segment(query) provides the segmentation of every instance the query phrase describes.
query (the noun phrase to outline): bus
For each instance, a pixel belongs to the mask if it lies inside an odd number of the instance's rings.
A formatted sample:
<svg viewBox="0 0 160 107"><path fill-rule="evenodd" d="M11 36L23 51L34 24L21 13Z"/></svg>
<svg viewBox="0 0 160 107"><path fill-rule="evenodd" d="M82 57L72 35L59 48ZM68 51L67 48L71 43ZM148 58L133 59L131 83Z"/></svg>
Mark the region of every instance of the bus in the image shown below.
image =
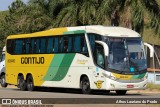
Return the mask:
<svg viewBox="0 0 160 107"><path fill-rule="evenodd" d="M94 90L103 90L107 92L114 91L119 95L125 95L128 90L136 90L145 89L147 84L147 69L146 54L144 49L144 45L142 40L140 34L130 29L125 28L121 27L110 27L98 25L92 25L88 26L67 27L61 28L54 28L49 30L27 34L12 35L7 37L6 47L7 45L6 54L6 82L9 84L17 85L20 90L25 90L32 91L39 87L53 87L64 88L81 89L83 94L90 94Z"/></svg>
<svg viewBox="0 0 160 107"><path fill-rule="evenodd" d="M2 52L0 62L0 83L2 87L7 87L7 83L5 81L5 56L6 46L4 46L2 50Z"/></svg>

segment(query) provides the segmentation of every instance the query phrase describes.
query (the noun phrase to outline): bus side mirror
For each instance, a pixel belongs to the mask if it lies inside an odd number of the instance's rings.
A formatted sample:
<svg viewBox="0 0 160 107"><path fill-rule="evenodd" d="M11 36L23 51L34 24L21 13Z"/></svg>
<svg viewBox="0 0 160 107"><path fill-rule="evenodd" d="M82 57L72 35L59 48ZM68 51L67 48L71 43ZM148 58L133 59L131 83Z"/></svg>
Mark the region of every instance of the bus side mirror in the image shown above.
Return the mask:
<svg viewBox="0 0 160 107"><path fill-rule="evenodd" d="M109 54L109 48L107 44L105 42L101 41L96 41L96 43L101 44L103 46L104 50L105 57L106 56L110 55Z"/></svg>
<svg viewBox="0 0 160 107"><path fill-rule="evenodd" d="M152 58L154 54L154 50L153 46L147 43L144 43L145 46L149 48L150 52L150 57ZM146 51L146 53L147 53L147 52Z"/></svg>

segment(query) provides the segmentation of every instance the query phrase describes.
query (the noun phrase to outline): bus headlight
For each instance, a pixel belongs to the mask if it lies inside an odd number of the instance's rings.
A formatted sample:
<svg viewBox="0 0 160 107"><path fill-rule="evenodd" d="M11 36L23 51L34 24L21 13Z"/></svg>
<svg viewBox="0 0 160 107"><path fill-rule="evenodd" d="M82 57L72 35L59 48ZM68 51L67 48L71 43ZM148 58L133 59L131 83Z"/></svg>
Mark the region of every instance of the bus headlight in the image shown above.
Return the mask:
<svg viewBox="0 0 160 107"><path fill-rule="evenodd" d="M111 76L110 75L110 79L115 80L118 78Z"/></svg>
<svg viewBox="0 0 160 107"><path fill-rule="evenodd" d="M117 80L117 78L113 76L109 75L105 73L102 73L104 76L113 80Z"/></svg>

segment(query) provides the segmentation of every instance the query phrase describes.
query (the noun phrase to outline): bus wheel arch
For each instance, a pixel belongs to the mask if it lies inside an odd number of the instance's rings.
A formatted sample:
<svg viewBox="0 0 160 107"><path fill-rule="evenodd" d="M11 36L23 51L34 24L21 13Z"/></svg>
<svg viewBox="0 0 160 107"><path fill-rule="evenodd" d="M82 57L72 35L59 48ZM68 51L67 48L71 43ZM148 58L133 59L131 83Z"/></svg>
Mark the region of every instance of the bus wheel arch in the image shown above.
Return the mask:
<svg viewBox="0 0 160 107"><path fill-rule="evenodd" d="M21 89L19 90L26 91L26 82L22 73L20 73L18 74L17 83L17 87Z"/></svg>
<svg viewBox="0 0 160 107"><path fill-rule="evenodd" d="M0 75L0 82L2 87L6 88L8 84L6 82L5 77L5 73L3 71Z"/></svg>
<svg viewBox="0 0 160 107"><path fill-rule="evenodd" d="M91 93L90 82L89 78L86 74L82 74L84 75L81 75L80 80L80 88L82 89L82 93L85 94L90 94Z"/></svg>
<svg viewBox="0 0 160 107"><path fill-rule="evenodd" d="M32 74L28 73L30 74L27 74L26 79L27 83L27 87L28 91L34 91L35 90L34 81Z"/></svg>

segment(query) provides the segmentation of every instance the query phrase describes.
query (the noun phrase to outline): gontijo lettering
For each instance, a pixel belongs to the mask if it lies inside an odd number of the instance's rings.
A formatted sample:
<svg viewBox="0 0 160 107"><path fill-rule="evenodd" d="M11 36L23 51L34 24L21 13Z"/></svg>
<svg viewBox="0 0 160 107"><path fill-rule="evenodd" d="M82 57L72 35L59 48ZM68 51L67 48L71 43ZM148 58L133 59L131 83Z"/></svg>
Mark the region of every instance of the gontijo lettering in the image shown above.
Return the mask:
<svg viewBox="0 0 160 107"><path fill-rule="evenodd" d="M21 64L44 64L45 59L43 58L45 57L22 57L21 60Z"/></svg>

